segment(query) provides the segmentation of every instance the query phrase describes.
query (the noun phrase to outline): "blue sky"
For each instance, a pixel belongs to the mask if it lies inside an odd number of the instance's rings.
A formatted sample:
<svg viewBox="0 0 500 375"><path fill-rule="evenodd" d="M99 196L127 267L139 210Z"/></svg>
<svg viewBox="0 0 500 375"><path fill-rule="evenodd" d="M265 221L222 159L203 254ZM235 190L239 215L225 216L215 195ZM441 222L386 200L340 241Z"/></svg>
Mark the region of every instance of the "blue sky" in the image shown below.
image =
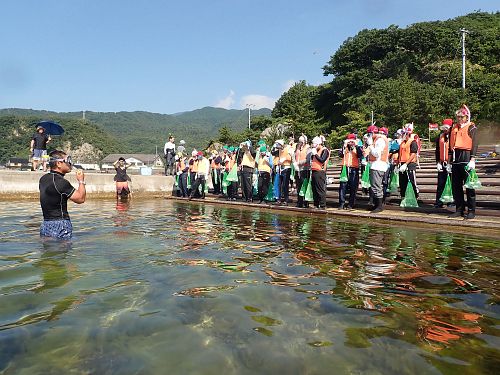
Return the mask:
<svg viewBox="0 0 500 375"><path fill-rule="evenodd" d="M480 0L429 1L425 0L345 0L257 0L249 1L227 0L1 0L0 7L2 18L0 25L0 108L28 108L58 111L148 111L168 114L210 106L239 109L251 104L257 107L270 107L295 81L304 80L314 85L330 81L332 77L324 77L322 68L344 40L365 28L384 28L392 24L403 27L416 22L448 19L477 10L492 12L500 9L498 1Z"/></svg>

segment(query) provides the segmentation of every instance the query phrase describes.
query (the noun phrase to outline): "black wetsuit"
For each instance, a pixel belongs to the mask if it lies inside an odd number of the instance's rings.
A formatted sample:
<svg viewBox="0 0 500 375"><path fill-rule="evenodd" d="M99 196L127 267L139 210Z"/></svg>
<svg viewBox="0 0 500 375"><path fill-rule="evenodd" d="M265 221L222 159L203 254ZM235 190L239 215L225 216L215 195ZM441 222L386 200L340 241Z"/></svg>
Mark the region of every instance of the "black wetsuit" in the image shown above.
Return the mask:
<svg viewBox="0 0 500 375"><path fill-rule="evenodd" d="M40 198L40 202L43 214L44 220L48 221L55 220L69 220L70 218L67 209L67 201L75 191L75 189L68 181L64 179L64 175L57 172L51 171L51 172L42 176L39 181Z"/></svg>

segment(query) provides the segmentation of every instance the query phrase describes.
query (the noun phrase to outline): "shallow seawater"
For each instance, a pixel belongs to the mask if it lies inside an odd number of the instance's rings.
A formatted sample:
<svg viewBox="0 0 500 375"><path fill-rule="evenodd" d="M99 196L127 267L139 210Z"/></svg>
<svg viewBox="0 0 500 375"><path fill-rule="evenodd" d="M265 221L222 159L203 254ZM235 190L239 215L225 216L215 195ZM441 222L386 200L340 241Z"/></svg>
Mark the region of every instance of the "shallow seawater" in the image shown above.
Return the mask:
<svg viewBox="0 0 500 375"><path fill-rule="evenodd" d="M500 241L473 235L374 225L364 222L347 222L335 217L319 217L159 200L120 203L100 201L69 206L76 235L72 242L42 241L38 234L41 214L37 202L0 202L0 373L7 374L329 374L493 374L498 370L500 358L499 256Z"/></svg>

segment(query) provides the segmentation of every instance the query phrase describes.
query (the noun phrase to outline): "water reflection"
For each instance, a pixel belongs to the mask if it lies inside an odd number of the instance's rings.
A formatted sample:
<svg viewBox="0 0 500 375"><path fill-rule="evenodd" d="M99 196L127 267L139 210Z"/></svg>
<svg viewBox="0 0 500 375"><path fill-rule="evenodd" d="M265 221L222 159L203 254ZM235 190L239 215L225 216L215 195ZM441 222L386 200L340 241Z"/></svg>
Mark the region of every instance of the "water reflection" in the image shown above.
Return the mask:
<svg viewBox="0 0 500 375"><path fill-rule="evenodd" d="M4 208L4 217L0 216L0 230L10 233L0 243L0 341L0 372L9 367L12 373L36 358L44 358L64 374L69 362L80 372L106 373L135 372L147 373L196 371L234 373L266 373L286 369L291 373L331 373L334 369L341 372L400 373L430 372L455 373L467 366L468 372L493 373L499 355L498 258L499 241L449 233L371 225L365 222L348 222L326 217L283 215L264 210L249 210L187 203L135 201L84 206L73 215L78 240L68 243L40 242L35 226L24 234L16 229L19 224L25 226L23 216L14 205ZM40 340L54 343L56 338L65 344L55 344L59 351L72 354L72 361L60 364L54 354L36 344ZM77 327L83 332L77 341L67 339L70 327ZM26 344L34 354L25 357Z"/></svg>

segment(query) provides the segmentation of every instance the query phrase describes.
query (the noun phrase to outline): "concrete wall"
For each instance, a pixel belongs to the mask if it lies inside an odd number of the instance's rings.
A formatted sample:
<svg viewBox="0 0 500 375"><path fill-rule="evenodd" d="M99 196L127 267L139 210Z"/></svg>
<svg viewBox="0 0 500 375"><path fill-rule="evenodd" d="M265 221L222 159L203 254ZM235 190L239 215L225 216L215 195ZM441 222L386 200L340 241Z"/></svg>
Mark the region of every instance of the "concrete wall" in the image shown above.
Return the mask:
<svg viewBox="0 0 500 375"><path fill-rule="evenodd" d="M40 172L0 170L0 196L8 198L25 197L38 197L39 191L38 183L40 178L44 173ZM175 179L171 176L159 176L155 175L149 176L131 175L132 182L130 184L133 195L145 196L162 194L163 195L171 195ZM85 178L88 198L104 196L114 196L115 190L114 174L86 173ZM75 177L75 172L70 172L65 178L76 187L78 184Z"/></svg>

